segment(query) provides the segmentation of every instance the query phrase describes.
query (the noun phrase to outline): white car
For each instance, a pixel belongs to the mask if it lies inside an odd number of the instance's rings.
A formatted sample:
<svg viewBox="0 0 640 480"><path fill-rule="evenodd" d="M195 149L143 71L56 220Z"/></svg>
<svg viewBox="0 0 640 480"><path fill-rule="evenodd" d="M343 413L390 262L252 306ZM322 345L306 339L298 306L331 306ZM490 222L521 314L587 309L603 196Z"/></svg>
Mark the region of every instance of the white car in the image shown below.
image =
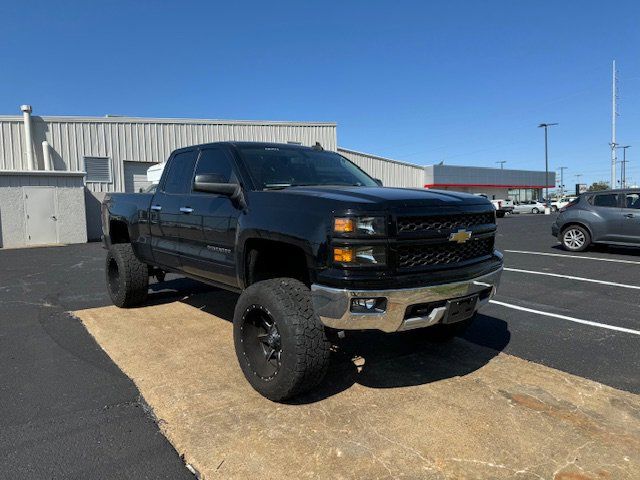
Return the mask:
<svg viewBox="0 0 640 480"><path fill-rule="evenodd" d="M562 197L551 202L551 210L555 212L559 211L560 209L564 207L577 198L576 196L570 196L566 197Z"/></svg>
<svg viewBox="0 0 640 480"><path fill-rule="evenodd" d="M545 205L539 201L531 200L525 200L527 201L516 202L514 206L514 213L531 213L533 214L544 213L545 209Z"/></svg>

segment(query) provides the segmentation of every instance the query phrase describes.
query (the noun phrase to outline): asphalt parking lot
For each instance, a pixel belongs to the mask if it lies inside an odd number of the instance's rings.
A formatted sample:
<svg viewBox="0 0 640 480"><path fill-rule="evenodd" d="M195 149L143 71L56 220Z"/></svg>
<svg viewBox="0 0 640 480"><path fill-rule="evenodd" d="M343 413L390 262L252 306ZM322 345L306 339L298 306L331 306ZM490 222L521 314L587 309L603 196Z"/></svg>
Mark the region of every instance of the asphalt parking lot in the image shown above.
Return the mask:
<svg viewBox="0 0 640 480"><path fill-rule="evenodd" d="M319 391L294 405L278 406L256 396L237 373L230 342L226 342L235 296L178 279L154 286L149 306L121 313L109 306L102 280L103 251L98 244L51 248L0 251L0 301L3 307L0 328L0 470L10 478L192 478L179 455L199 473L240 478L246 473L319 478L336 471L344 478L514 478L636 478L640 469L640 379L639 250L600 248L576 255L560 250L549 232L552 216L516 215L499 220L498 248L505 253L505 271L498 296L482 312L464 338L444 347L417 343L407 338L370 334L348 337L334 359L334 371ZM288 439L293 460L280 450L255 450L238 459L243 448L265 440L272 447L280 437ZM322 446L307 464L298 460L305 444ZM384 431L368 430L369 421L385 425ZM220 382L209 376L217 367L223 375ZM272 464L264 464L262 455L270 454ZM475 447L494 442L497 449ZM204 448L212 440L219 451ZM412 438L412 430L429 435ZM535 451L544 442L550 450ZM347 436L355 429L362 437ZM529 451L537 458L524 458Z"/></svg>
<svg viewBox="0 0 640 480"><path fill-rule="evenodd" d="M550 226L555 215L513 215L499 221L497 247L505 254L505 267L499 292L495 300L510 306L493 303L482 310L482 315L464 337L477 344L498 348L504 344L503 351L510 354L634 393L640 393L640 273L640 249L608 247L596 247L578 254L565 252L550 234ZM503 341L494 318L506 322L509 337L507 342ZM596 326L579 323L579 320L601 324ZM557 315L572 318L565 319L550 315ZM538 313L514 308L526 308ZM614 285L604 284L596 281L614 283ZM632 330L621 331L615 328Z"/></svg>

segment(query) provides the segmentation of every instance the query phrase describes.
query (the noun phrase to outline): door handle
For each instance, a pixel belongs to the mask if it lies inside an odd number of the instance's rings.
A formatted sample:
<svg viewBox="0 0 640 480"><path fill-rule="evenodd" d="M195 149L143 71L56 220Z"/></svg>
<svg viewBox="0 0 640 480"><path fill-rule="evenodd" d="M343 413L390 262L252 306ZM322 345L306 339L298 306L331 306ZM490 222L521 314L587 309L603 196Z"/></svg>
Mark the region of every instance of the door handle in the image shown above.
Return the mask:
<svg viewBox="0 0 640 480"><path fill-rule="evenodd" d="M163 208L159 205L153 205L149 208L151 208L151 210L156 211L161 211L162 209Z"/></svg>
<svg viewBox="0 0 640 480"><path fill-rule="evenodd" d="M629 214L624 214L624 217L629 218L634 218L634 214L632 213L627 213Z"/></svg>
<svg viewBox="0 0 640 480"><path fill-rule="evenodd" d="M55 221L57 221L57 217L55 216L51 216L51 219Z"/></svg>
<svg viewBox="0 0 640 480"><path fill-rule="evenodd" d="M181 207L180 210L182 213L189 214L193 212L193 208L187 207Z"/></svg>

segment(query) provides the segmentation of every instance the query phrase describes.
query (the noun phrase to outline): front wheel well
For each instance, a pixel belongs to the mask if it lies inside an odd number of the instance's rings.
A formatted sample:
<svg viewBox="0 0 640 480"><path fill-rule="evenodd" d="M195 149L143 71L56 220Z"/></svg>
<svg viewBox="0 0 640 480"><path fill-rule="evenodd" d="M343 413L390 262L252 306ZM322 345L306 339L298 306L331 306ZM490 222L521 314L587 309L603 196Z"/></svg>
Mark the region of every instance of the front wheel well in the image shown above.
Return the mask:
<svg viewBox="0 0 640 480"><path fill-rule="evenodd" d="M284 242L260 239L247 241L244 251L245 255L244 261L245 269L245 288L259 281L284 277L296 279L310 287L310 276L305 253L300 247Z"/></svg>
<svg viewBox="0 0 640 480"><path fill-rule="evenodd" d="M130 238L127 224L125 222L117 220L111 220L109 224L109 235L111 243L112 244L130 243Z"/></svg>

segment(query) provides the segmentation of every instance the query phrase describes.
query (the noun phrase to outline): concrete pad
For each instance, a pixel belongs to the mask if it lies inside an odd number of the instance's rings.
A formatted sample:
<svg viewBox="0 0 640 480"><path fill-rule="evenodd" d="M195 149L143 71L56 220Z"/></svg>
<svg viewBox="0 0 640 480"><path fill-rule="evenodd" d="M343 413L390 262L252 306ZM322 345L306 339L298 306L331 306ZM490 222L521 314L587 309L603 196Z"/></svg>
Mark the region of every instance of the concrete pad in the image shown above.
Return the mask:
<svg viewBox="0 0 640 480"><path fill-rule="evenodd" d="M379 478L432 479L500 479L505 478L575 480L640 478L640 400L637 396L457 339L448 346L419 342L415 335L356 334L347 339L333 355L330 375L318 391L285 405L272 403L253 391L242 375L233 350L231 316L236 296L218 290L178 301L129 310L107 307L74 312L102 347L136 384L156 416L161 429L183 458L203 478L292 478L372 479Z"/></svg>

